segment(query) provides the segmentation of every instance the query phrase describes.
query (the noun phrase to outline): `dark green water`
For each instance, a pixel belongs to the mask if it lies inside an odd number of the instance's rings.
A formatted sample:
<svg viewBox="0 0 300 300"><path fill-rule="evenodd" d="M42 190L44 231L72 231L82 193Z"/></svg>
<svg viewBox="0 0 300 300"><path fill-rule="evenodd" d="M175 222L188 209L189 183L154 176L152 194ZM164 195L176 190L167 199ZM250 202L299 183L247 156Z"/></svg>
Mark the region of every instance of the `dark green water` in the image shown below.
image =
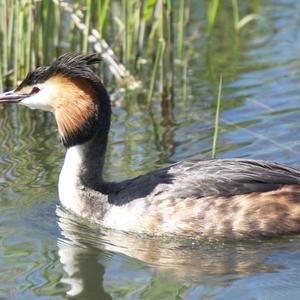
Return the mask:
<svg viewBox="0 0 300 300"><path fill-rule="evenodd" d="M65 152L57 137L56 126L51 114L29 110L23 107L0 107L0 171L0 299L127 299L298 299L300 292L299 276L300 266L300 236L284 237L265 241L221 242L197 242L189 240L162 240L111 231L81 223L58 205L57 180ZM258 12L261 18L243 28L239 36L234 34L227 9L220 15L212 42L207 40L204 30L205 19L202 1L191 1L191 20L186 29L189 33L194 33L194 38L189 41L187 50L188 68L186 86L183 79L184 69L177 65L175 72L175 108L171 114L161 114L157 100L152 117L146 110L145 95L142 90L127 93L123 99L113 105L113 121L107 158L106 178L121 180L172 162L187 159L210 159L219 75L224 79L218 149L218 157L244 157L273 160L300 168L300 4L296 1L277 0L260 3ZM250 8L245 5L241 11L246 15ZM109 89L113 91L114 87L108 83Z"/></svg>

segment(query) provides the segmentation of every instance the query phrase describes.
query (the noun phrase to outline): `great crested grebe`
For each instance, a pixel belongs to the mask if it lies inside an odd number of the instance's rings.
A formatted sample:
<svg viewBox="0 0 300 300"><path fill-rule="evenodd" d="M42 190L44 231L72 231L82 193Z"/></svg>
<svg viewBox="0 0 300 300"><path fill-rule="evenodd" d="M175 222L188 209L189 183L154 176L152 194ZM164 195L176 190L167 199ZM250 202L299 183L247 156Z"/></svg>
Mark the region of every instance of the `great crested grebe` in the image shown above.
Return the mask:
<svg viewBox="0 0 300 300"><path fill-rule="evenodd" d="M65 161L59 177L59 197L63 206L80 216L109 228L153 235L177 235L198 238L231 238L260 237L300 232L300 171L280 164L258 160L236 159L226 159L202 161L185 161L121 182L104 182L102 175L106 147L111 119L111 104L107 93L99 78L88 66L100 62L98 55L81 55L63 54L50 67L40 67L28 74L21 84L14 90L0 95L0 103L19 103L33 109L40 109L53 112L57 123L62 142L66 149Z"/></svg>

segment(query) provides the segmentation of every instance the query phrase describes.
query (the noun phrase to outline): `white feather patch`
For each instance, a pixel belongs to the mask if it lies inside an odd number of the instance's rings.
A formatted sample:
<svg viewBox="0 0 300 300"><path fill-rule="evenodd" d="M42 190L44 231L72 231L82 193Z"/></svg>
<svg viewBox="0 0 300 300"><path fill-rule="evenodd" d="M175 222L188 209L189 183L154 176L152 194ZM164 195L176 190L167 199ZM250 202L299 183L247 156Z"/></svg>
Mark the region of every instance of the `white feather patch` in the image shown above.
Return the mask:
<svg viewBox="0 0 300 300"><path fill-rule="evenodd" d="M80 188L79 184L79 176L80 168L82 165L82 158L83 152L82 145L77 145L68 149L65 157L64 164L59 177L59 182L58 186L59 192L59 197L61 202L63 206L75 212L76 213L80 214L80 199L78 193L78 189Z"/></svg>

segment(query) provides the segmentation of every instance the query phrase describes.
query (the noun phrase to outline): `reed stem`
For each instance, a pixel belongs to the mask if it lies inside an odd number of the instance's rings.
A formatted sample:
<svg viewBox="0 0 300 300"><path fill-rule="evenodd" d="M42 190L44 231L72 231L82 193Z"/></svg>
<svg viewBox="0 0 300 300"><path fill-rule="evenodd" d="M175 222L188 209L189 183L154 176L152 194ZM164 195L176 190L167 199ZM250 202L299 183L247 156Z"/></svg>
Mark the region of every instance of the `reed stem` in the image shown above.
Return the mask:
<svg viewBox="0 0 300 300"><path fill-rule="evenodd" d="M215 24L218 8L219 8L220 0L210 0L208 6L208 32L210 35Z"/></svg>
<svg viewBox="0 0 300 300"><path fill-rule="evenodd" d="M88 40L90 28L91 12L91 4L92 4L91 0L86 0L86 6L85 23L85 28L83 34L83 38L82 49L83 53L87 53L88 49Z"/></svg>
<svg viewBox="0 0 300 300"><path fill-rule="evenodd" d="M178 32L177 45L178 55L179 59L182 59L183 55L183 51L184 27L184 22L185 4L185 0L180 0L179 15L178 28Z"/></svg>
<svg viewBox="0 0 300 300"><path fill-rule="evenodd" d="M165 43L164 39L160 38L158 44L154 65L152 73L149 91L147 99L147 107L150 111L152 104L152 99L154 91L157 74L159 69L159 65L163 56L163 55L165 48Z"/></svg>
<svg viewBox="0 0 300 300"><path fill-rule="evenodd" d="M214 159L216 158L217 146L218 139L219 125L220 106L221 101L222 85L222 74L220 77L218 92L217 104L215 120L215 126L213 139L212 154L212 158Z"/></svg>

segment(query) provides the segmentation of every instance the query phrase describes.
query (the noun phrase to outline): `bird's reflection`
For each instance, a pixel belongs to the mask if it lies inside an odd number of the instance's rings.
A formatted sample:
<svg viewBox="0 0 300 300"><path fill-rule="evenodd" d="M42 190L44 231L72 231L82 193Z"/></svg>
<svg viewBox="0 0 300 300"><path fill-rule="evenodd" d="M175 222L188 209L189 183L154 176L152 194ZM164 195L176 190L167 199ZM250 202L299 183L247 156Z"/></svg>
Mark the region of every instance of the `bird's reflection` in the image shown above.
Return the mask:
<svg viewBox="0 0 300 300"><path fill-rule="evenodd" d="M99 250L88 248L82 246L63 243L59 243L59 256L66 275L61 281L62 283L66 283L71 287L67 293L69 297L77 299L113 299L104 291L103 284L104 266L97 262L99 258Z"/></svg>
<svg viewBox="0 0 300 300"><path fill-rule="evenodd" d="M277 264L270 263L267 259L272 251L276 249L276 241L236 242L227 243L217 242L197 242L189 240L164 239L152 238L108 230L78 221L78 219L60 207L57 208L58 221L62 234L65 238L58 242L60 259L66 275L61 281L70 285L68 297L78 299L111 299L110 295L105 291L103 282L105 267L102 262L111 254L117 252L146 263L153 270L170 274L176 280L182 280L198 284L211 284L212 279L226 274L226 280L214 284L230 285L233 280L259 272L271 272L283 267ZM277 245L282 249L282 239Z"/></svg>

